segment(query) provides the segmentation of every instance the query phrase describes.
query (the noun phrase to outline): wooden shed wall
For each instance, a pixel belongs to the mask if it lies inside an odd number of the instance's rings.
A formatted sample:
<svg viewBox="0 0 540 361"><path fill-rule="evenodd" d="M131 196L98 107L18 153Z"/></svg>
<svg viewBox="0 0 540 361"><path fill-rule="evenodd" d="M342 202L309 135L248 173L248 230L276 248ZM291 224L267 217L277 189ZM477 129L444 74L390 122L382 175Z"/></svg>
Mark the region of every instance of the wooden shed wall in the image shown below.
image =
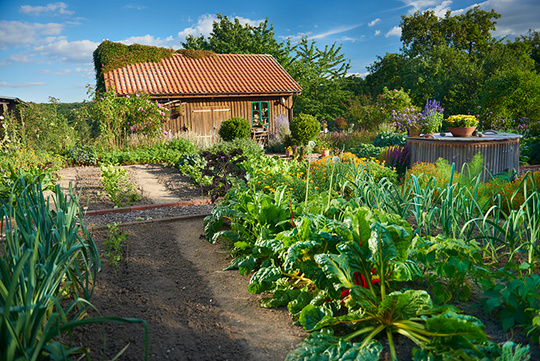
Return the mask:
<svg viewBox="0 0 540 361"><path fill-rule="evenodd" d="M171 107L182 104L183 108L180 114L173 112L171 114L171 118L165 125L165 130L170 131L174 134L184 131L189 130L194 132L201 136L206 136L218 131L220 126L221 122L232 117L243 117L252 123L251 106L252 102L263 101L269 101L270 119L270 125L268 131L274 132L274 120L279 114L283 114L290 120L292 113L293 99L292 95L284 96L266 96L218 98L193 98L169 99L168 102L175 101ZM285 100L284 104L280 103L281 97Z"/></svg>

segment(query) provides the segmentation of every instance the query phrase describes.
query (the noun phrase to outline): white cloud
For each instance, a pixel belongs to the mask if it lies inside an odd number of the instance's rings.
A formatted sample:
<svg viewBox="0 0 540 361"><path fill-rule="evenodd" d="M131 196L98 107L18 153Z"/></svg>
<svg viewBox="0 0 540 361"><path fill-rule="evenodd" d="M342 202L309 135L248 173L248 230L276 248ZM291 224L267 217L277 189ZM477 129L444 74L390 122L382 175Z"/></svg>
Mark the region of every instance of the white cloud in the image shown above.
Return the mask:
<svg viewBox="0 0 540 361"><path fill-rule="evenodd" d="M63 15L71 15L75 12L67 10L68 6L66 3L60 2L55 3L50 3L45 6L39 6L23 5L19 8L19 12L29 15L39 16L46 13L58 13L56 15L60 14Z"/></svg>
<svg viewBox="0 0 540 361"><path fill-rule="evenodd" d="M401 33L402 31L401 27L397 26L394 26L392 29L385 34L385 37L396 36L401 37Z"/></svg>
<svg viewBox="0 0 540 361"><path fill-rule="evenodd" d="M488 0L483 2L474 4L463 9L460 9L452 12L452 15L458 15L467 11L477 6L481 9L487 11L495 10L495 12L501 14L501 18L497 19L496 30L492 35L499 37L505 36L512 37L526 34L529 29L540 30L540 23L538 19L538 14L540 14L540 3L536 0Z"/></svg>
<svg viewBox="0 0 540 361"><path fill-rule="evenodd" d="M64 63L91 63L93 58L93 52L99 44L88 40L74 41L70 42L65 39L60 39L60 40L41 46L35 48L34 52L45 57L57 60Z"/></svg>
<svg viewBox="0 0 540 361"><path fill-rule="evenodd" d="M16 54L12 54L9 58L9 62L14 63L27 63L31 61L31 59L27 53L18 53Z"/></svg>
<svg viewBox="0 0 540 361"><path fill-rule="evenodd" d="M338 34L347 32L356 28L360 26L360 23L355 25L341 26L334 28L322 33L315 34L311 32L307 32L297 33L296 35L284 36L278 36L283 39L288 39L292 42L299 41L303 37L307 37L314 40L317 39L323 39L330 36ZM356 41L361 39L344 36L337 40L352 41Z"/></svg>
<svg viewBox="0 0 540 361"><path fill-rule="evenodd" d="M363 40L365 37L363 34L362 36L358 38L346 36L343 36L336 40L340 41L344 41L343 42L347 41L354 42Z"/></svg>
<svg viewBox="0 0 540 361"><path fill-rule="evenodd" d="M13 88L27 88L29 87L42 86L47 84L43 82L26 82L16 83L0 82L0 86L4 87Z"/></svg>
<svg viewBox="0 0 540 361"><path fill-rule="evenodd" d="M16 21L10 21L0 20L0 49L4 48L7 46L17 46L34 45L43 44L51 39L46 36L58 35L62 32L64 27L63 24L55 23L49 23L45 24L37 23L31 23Z"/></svg>
<svg viewBox="0 0 540 361"><path fill-rule="evenodd" d="M127 45L136 44L156 46L161 47L165 47L180 48L179 41L172 36L170 36L164 39L155 37L151 35L146 35L142 36L135 36L119 41L122 43Z"/></svg>
<svg viewBox="0 0 540 361"><path fill-rule="evenodd" d="M204 14L198 18L197 23L192 26L193 27L186 28L177 34L177 36L180 41L184 41L188 35L199 36L202 34L203 36L208 37L213 29L213 25L214 21L219 21L216 15L208 14ZM230 21L234 21L234 19L238 19L241 24L248 24L253 26L257 26L265 20L254 20L237 16L234 17L228 17Z"/></svg>
<svg viewBox="0 0 540 361"><path fill-rule="evenodd" d="M84 77L87 77L88 75L92 75L94 70L90 67L82 68L84 67L77 67L72 69L64 68L54 71L56 70L44 69L39 71L39 73L44 74L62 76L76 75Z"/></svg>
<svg viewBox="0 0 540 361"><path fill-rule="evenodd" d="M331 29L323 33L317 34L310 37L313 39L320 39L325 38L329 36L342 33L347 32L360 26L361 25L352 25L350 26L340 26L336 28Z"/></svg>
<svg viewBox="0 0 540 361"><path fill-rule="evenodd" d="M380 22L381 22L381 19L379 18L377 18L375 19L368 24L369 27L371 27L375 25Z"/></svg>
<svg viewBox="0 0 540 361"><path fill-rule="evenodd" d="M409 8L408 12L407 10L408 15L411 15L420 10L420 12L429 10L434 12L436 16L440 17L444 17L447 11L451 10L450 7L453 2L452 0L400 0L405 4L404 8Z"/></svg>
<svg viewBox="0 0 540 361"><path fill-rule="evenodd" d="M381 31L380 30L376 30L374 34L374 36L377 36L381 34Z"/></svg>
<svg viewBox="0 0 540 361"><path fill-rule="evenodd" d="M146 8L146 6L138 4L132 3L125 5L124 8L129 9L142 10Z"/></svg>

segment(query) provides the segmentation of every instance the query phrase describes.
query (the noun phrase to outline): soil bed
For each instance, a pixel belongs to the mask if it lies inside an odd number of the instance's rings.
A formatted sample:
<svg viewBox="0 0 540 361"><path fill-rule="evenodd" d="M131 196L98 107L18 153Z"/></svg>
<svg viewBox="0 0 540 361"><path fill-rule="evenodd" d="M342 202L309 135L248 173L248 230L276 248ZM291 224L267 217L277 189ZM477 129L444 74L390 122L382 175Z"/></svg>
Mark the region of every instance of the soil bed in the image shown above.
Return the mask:
<svg viewBox="0 0 540 361"><path fill-rule="evenodd" d="M282 360L306 336L301 328L293 325L287 310L271 310L260 308L257 302L258 296L247 293L248 277L243 277L233 271L222 271L229 263L223 245L213 245L201 238L203 231L202 218L196 217L182 220L133 224L119 227L120 232L128 234L120 267L116 276L103 256L103 268L97 279L97 285L91 301L104 316L118 316L144 319L148 322L150 334L150 359L199 360ZM111 358L129 344L123 359L140 360L145 349L142 325L105 324L105 326L91 326L77 333L76 339L84 346L90 346L92 359L102 359L103 333L107 336L106 359ZM104 251L103 241L108 237L108 230L93 230L92 235L103 255Z"/></svg>

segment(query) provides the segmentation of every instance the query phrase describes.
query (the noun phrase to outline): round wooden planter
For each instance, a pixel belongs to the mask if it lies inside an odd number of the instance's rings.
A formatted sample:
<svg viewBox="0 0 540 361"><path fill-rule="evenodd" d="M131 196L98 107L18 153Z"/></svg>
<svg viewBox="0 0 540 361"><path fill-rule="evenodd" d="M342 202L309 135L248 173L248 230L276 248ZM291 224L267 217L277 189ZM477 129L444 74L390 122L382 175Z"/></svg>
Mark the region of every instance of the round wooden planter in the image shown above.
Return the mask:
<svg viewBox="0 0 540 361"><path fill-rule="evenodd" d="M473 127L449 127L448 129L451 134L455 137L470 137L476 129L477 127L475 126Z"/></svg>

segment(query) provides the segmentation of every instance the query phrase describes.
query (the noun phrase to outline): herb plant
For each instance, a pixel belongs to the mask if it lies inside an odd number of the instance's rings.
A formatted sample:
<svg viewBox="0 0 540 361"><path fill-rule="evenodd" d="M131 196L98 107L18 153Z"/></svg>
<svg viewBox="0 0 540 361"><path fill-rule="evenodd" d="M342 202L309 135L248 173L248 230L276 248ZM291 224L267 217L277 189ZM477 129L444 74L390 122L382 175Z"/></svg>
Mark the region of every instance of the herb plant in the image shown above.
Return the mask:
<svg viewBox="0 0 540 361"><path fill-rule="evenodd" d="M127 235L126 233L119 233L118 225L115 221L112 225L107 225L109 232L109 238L103 243L106 247L106 251L105 255L107 258L107 263L113 267L113 271L115 275L117 274L122 256L122 251Z"/></svg>
<svg viewBox="0 0 540 361"><path fill-rule="evenodd" d="M141 197L136 190L134 185L129 182L127 170L125 168L117 167L113 165L106 165L102 164L100 167L101 171L101 175L100 180L102 185L111 201L113 202L116 207L121 207L125 205L130 205L140 200Z"/></svg>

